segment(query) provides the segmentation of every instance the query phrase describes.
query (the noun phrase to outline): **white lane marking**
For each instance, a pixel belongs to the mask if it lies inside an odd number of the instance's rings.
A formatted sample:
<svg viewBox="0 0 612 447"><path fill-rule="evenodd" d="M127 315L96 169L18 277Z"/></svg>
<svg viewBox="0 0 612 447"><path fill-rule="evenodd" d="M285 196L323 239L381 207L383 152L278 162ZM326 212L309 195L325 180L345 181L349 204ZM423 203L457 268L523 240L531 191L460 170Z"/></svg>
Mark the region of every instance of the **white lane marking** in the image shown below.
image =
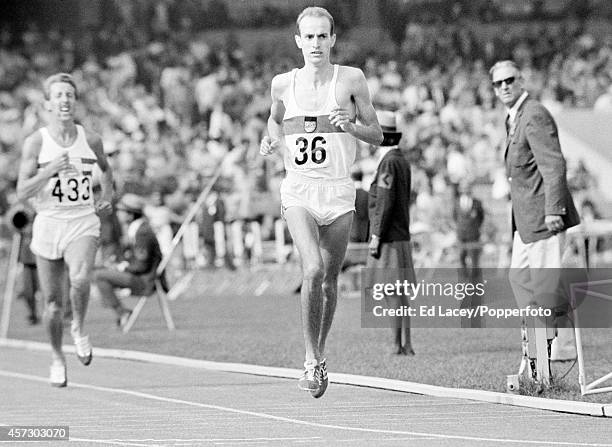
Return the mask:
<svg viewBox="0 0 612 447"><path fill-rule="evenodd" d="M566 413L612 417L612 407L607 410L604 405L586 402L559 400L472 389L450 388L389 379L338 373L330 373L330 382L340 384L389 391L431 396L447 400L465 400L478 401L477 404L494 404L509 405L536 410L546 410ZM98 348L96 352L97 357L122 360L141 361L178 367L182 366L192 368L223 372L292 379L298 377L304 371L297 369L281 368L238 363L228 363L191 359L180 357L156 354L146 352ZM36 342L21 340L0 338L0 345L12 348L47 352L51 350L49 343ZM74 352L74 345L66 345L62 348L67 352Z"/></svg>
<svg viewBox="0 0 612 447"><path fill-rule="evenodd" d="M166 438L156 439L152 438L136 439L125 439L125 441L132 442L230 442L234 441L239 442L255 440L253 441L305 441L323 439L319 437L257 437L255 438ZM112 439L109 441L120 441L123 439Z"/></svg>
<svg viewBox="0 0 612 447"><path fill-rule="evenodd" d="M524 440L501 438L492 438L472 436L452 435L447 435L432 433L397 430L391 430L344 426L311 422L264 413L238 409L166 397L135 391L71 382L71 387L132 396L156 401L209 409L285 422L292 424L328 429L369 433L377 433L381 434L432 437L439 439L454 439L471 441L522 444L522 445L533 444L548 445L596 447L612 447L612 444L594 443L585 443L554 441ZM43 377L13 372L0 369L0 376L15 378L47 383L48 379Z"/></svg>
<svg viewBox="0 0 612 447"><path fill-rule="evenodd" d="M73 437L71 436L69 440L71 442L86 442L102 444L110 445L129 446L146 447L150 447L150 444L137 443L120 440L105 440L101 439L79 438Z"/></svg>
<svg viewBox="0 0 612 447"><path fill-rule="evenodd" d="M151 445L147 444L135 443L130 441L116 440L104 440L100 439L78 438L70 436L68 442L87 442L104 444L111 445L129 446L148 447ZM15 440L0 440L0 444L15 444ZM37 443L42 442L39 440L30 440L32 441L24 440L20 440L19 443ZM51 440L47 442L52 442Z"/></svg>

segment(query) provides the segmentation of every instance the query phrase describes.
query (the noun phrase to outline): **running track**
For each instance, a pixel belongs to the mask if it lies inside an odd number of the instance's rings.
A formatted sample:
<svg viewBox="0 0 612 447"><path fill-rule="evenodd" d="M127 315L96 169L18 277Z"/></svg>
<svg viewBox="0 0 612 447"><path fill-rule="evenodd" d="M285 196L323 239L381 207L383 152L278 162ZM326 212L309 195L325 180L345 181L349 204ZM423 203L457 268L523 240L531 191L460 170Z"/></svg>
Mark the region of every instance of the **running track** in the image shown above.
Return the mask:
<svg viewBox="0 0 612 447"><path fill-rule="evenodd" d="M90 367L83 367L70 353L68 360L69 386L63 389L51 388L47 382L49 353L0 347L0 425L69 425L71 445L172 446L290 446L313 445L366 446L555 446L612 446L612 419L568 414L464 400L440 398L344 385L331 384L324 398L317 400L298 390L293 380L96 357ZM62 445L57 442L39 443L34 445Z"/></svg>

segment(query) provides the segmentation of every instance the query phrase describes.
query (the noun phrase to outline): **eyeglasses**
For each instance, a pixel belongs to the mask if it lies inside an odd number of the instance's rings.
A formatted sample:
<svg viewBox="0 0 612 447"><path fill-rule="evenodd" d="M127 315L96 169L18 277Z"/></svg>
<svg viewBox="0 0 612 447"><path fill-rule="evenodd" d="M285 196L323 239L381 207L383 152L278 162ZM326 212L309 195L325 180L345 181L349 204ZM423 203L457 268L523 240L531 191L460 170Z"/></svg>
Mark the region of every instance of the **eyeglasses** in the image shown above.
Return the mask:
<svg viewBox="0 0 612 447"><path fill-rule="evenodd" d="M512 85L515 81L516 80L515 76L512 76L498 81L494 81L493 80L492 85L494 88L500 88L504 82L507 86L508 86Z"/></svg>

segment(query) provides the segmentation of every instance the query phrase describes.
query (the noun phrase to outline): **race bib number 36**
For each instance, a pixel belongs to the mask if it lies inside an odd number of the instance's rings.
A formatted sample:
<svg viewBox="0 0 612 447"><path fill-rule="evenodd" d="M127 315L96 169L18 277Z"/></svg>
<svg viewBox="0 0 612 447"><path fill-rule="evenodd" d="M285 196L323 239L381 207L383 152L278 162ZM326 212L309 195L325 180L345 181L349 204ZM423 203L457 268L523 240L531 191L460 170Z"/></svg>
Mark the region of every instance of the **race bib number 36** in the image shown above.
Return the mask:
<svg viewBox="0 0 612 447"><path fill-rule="evenodd" d="M297 169L316 169L326 167L329 165L329 159L326 139L322 135L311 136L303 135L301 136L296 136L293 145L291 146L293 163Z"/></svg>
<svg viewBox="0 0 612 447"><path fill-rule="evenodd" d="M80 175L71 177L63 176L52 179L51 196L54 206L67 207L79 205L93 204L93 198L91 188L91 177Z"/></svg>

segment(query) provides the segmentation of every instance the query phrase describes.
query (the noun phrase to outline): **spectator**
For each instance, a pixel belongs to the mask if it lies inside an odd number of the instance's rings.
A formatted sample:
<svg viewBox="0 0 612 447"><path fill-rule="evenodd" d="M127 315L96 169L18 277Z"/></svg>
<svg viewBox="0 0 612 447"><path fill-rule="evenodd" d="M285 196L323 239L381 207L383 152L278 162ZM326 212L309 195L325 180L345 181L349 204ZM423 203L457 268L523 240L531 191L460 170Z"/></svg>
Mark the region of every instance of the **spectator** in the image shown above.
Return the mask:
<svg viewBox="0 0 612 447"><path fill-rule="evenodd" d="M380 146L378 155L380 160L374 179L370 187L368 204L371 234L367 264L368 269L375 278L367 281L368 284L380 283L388 284L398 281L416 282L413 265L410 238L410 200L411 184L410 167L398 147L402 132L397 131L395 114L391 112L378 112L377 116L383 130L384 139ZM410 333L410 316L392 318L394 336L392 353L399 355L414 355ZM410 306L406 294L390 297L390 307L398 309L402 306ZM389 277L389 269L393 272L401 272L401 277Z"/></svg>
<svg viewBox="0 0 612 447"><path fill-rule="evenodd" d="M28 309L28 320L31 325L35 325L39 323L36 294L39 290L38 279L36 265L36 259L29 247L32 240L32 222L35 214L34 210L24 206L16 206L8 214L8 218L14 229L20 233L18 261L23 267L16 287L18 299L23 299Z"/></svg>
<svg viewBox="0 0 612 447"><path fill-rule="evenodd" d="M506 108L507 120L506 168L511 187L513 239L510 282L519 307L523 308L535 302L546 308L562 308L563 303L551 302L549 298L557 290L562 258L565 247L565 230L580 223L567 182L566 165L559 143L556 124L548 111L536 100L531 98L525 89L520 69L513 61L505 60L496 63L490 70L492 82L496 95ZM576 358L576 350L573 338L573 330L557 319L557 335L552 342L550 360L570 360Z"/></svg>
<svg viewBox="0 0 612 447"><path fill-rule="evenodd" d="M459 259L462 271L462 277L468 282L475 283L480 281L482 276L480 269L480 256L482 252L482 248L480 245L481 233L481 229L484 219L484 212L482 204L480 200L473 196L473 188L472 183L468 180L464 180L459 184L457 200L455 201L453 213L456 225L456 231L457 241L459 245Z"/></svg>
<svg viewBox="0 0 612 447"><path fill-rule="evenodd" d="M473 184L467 179L458 184L458 195L454 205L453 212L456 228L456 233L459 255L460 269L459 282L475 284L482 282L482 272L480 264L480 257L482 253L481 238L481 229L484 219L484 211L481 201L473 196ZM474 295L470 295L461 300L460 308L477 309L482 303L481 297ZM481 327L481 320L476 311L476 316L471 318L461 318L461 327Z"/></svg>
<svg viewBox="0 0 612 447"><path fill-rule="evenodd" d="M593 110L600 112L612 113L612 85L611 83L606 92L597 98L593 107Z"/></svg>
<svg viewBox="0 0 612 447"><path fill-rule="evenodd" d="M94 274L96 284L104 301L115 311L117 324L121 329L127 324L131 311L124 307L114 291L115 288L128 288L133 294L146 295L152 292L157 274L156 270L162 259L161 251L156 237L144 215L144 198L128 193L123 196L117 206L119 218L126 227L126 260L118 264L113 268L107 268L96 270Z"/></svg>
<svg viewBox="0 0 612 447"><path fill-rule="evenodd" d="M352 172L351 177L354 181L356 190L355 209L355 215L354 215L349 238L349 241L359 243L368 241L369 231L368 204L368 195L367 191L363 189L362 181L363 179L363 173L359 170Z"/></svg>

